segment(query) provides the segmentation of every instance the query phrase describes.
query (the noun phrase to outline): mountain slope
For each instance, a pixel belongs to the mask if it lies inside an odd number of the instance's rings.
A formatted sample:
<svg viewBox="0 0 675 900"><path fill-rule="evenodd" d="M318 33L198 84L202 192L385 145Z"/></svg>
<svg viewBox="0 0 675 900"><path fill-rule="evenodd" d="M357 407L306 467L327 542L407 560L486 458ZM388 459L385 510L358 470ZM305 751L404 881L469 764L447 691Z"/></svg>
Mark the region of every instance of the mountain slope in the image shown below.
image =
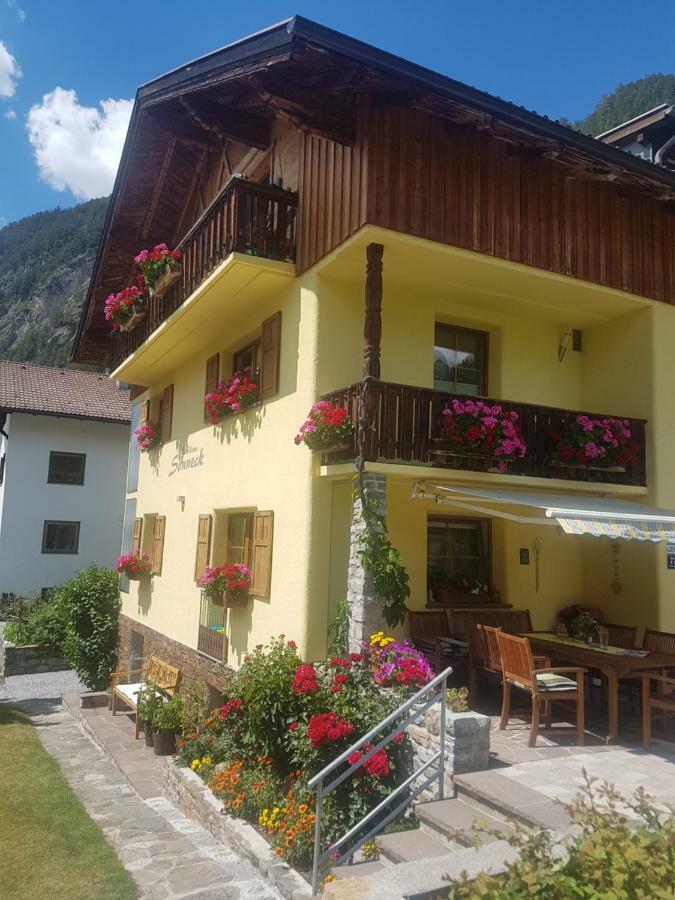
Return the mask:
<svg viewBox="0 0 675 900"><path fill-rule="evenodd" d="M108 203L108 198L100 198L66 209L57 209L32 215L0 229L0 358L28 361L50 365L61 365L67 362L90 276Z"/></svg>
<svg viewBox="0 0 675 900"><path fill-rule="evenodd" d="M663 103L675 104L675 74L653 74L627 84L621 84L609 95L603 96L592 112L583 119L575 123L575 127L584 132L596 136L620 124Z"/></svg>

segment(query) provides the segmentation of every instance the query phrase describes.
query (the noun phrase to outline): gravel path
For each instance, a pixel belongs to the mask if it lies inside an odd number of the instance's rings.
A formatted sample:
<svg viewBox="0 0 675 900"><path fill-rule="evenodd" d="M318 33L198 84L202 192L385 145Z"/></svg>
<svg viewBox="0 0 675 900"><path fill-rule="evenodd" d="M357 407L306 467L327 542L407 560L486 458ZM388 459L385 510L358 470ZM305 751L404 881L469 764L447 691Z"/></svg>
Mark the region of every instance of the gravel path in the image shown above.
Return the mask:
<svg viewBox="0 0 675 900"><path fill-rule="evenodd" d="M73 669L64 671L7 677L4 681L4 686L0 680L0 699L15 701L34 699L60 699L63 694L73 692L78 693L87 689L81 682Z"/></svg>

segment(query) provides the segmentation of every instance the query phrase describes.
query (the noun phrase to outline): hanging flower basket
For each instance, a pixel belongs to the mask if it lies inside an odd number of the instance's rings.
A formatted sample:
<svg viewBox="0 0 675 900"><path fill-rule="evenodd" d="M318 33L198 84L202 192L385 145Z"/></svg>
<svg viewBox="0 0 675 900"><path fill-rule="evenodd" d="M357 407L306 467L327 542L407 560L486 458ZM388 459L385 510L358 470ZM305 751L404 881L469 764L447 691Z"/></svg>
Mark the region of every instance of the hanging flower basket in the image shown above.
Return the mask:
<svg viewBox="0 0 675 900"><path fill-rule="evenodd" d="M440 426L441 437L432 441L432 460L441 465L478 471L505 472L509 463L523 457L528 448L520 432L517 412L505 410L498 404L493 405L480 400L454 398L449 406L442 410Z"/></svg>
<svg viewBox="0 0 675 900"><path fill-rule="evenodd" d="M156 245L151 251L143 250L134 258L140 270L144 285L152 297L162 298L169 289L180 277L182 273L182 267L179 261L181 255L180 251L169 251L167 245L163 243Z"/></svg>
<svg viewBox="0 0 675 900"><path fill-rule="evenodd" d="M146 315L146 296L137 286L133 285L117 293L110 294L105 302L105 317L107 321L112 321L114 330L129 332L133 331Z"/></svg>
<svg viewBox="0 0 675 900"><path fill-rule="evenodd" d="M124 575L130 580L139 581L152 576L153 562L147 554L141 553L140 549L135 548L132 552L118 556L116 571Z"/></svg>
<svg viewBox="0 0 675 900"><path fill-rule="evenodd" d="M348 410L327 401L319 401L312 406L307 418L300 428L294 439L296 445L304 444L313 451L323 451L330 450L334 451L350 449L352 445L353 425L348 416Z"/></svg>
<svg viewBox="0 0 675 900"><path fill-rule="evenodd" d="M258 385L252 378L250 366L234 373L229 380L220 382L216 390L206 394L204 400L211 424L217 424L219 420L228 415L240 413L254 404L258 396Z"/></svg>
<svg viewBox="0 0 675 900"><path fill-rule="evenodd" d="M579 469L592 469L613 472L625 472L627 467L636 464L639 454L639 445L633 438L630 420L612 418L592 418L586 415L579 415L566 428L563 435L553 435L554 451L551 458L552 465L562 468Z"/></svg>
<svg viewBox="0 0 675 900"><path fill-rule="evenodd" d="M134 433L141 451L146 452L160 445L161 441L161 429L158 424L147 421L142 424Z"/></svg>

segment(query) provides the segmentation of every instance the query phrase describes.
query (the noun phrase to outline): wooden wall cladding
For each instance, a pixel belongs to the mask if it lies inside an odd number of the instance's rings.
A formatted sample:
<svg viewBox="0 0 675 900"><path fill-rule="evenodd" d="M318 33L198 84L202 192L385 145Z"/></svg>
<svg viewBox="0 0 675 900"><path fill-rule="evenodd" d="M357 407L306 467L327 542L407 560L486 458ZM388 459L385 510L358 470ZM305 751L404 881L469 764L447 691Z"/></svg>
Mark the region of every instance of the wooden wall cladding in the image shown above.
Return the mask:
<svg viewBox="0 0 675 900"><path fill-rule="evenodd" d="M675 304L675 216L667 214L664 204L624 191L607 180L593 180L551 159L524 155L520 150L483 132L453 133L442 119L412 108L376 108L368 119L368 156L366 221L383 227L572 276ZM318 248L312 246L311 261Z"/></svg>
<svg viewBox="0 0 675 900"><path fill-rule="evenodd" d="M299 133L299 203L297 245L297 270L302 273L365 224L367 194L367 144L364 133L365 107L357 118L355 142L350 148L332 141L304 133Z"/></svg>

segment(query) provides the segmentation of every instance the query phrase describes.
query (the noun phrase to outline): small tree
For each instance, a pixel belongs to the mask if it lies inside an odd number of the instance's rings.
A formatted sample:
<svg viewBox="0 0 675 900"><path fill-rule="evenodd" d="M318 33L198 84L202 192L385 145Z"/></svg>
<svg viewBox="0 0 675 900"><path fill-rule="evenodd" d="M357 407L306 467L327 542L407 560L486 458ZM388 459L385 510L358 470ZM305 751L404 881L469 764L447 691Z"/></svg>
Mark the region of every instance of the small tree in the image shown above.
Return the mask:
<svg viewBox="0 0 675 900"><path fill-rule="evenodd" d="M114 666L120 605L118 578L115 572L109 569L93 565L79 572L56 591L56 601L61 607L65 621L65 636L62 648L64 656L77 672L82 681L91 689L98 690L105 689Z"/></svg>

